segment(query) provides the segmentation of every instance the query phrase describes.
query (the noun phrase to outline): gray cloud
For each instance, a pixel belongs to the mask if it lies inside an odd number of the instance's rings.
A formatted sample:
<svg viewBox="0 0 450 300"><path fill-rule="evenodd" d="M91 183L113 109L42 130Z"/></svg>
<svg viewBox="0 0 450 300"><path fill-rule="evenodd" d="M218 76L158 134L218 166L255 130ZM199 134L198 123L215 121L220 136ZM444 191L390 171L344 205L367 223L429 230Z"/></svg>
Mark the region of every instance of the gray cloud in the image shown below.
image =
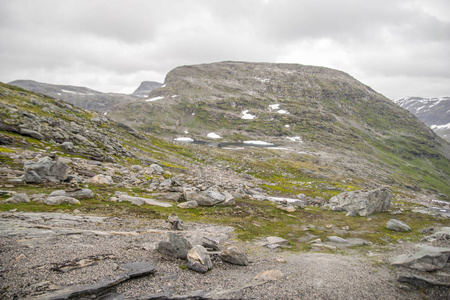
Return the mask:
<svg viewBox="0 0 450 300"><path fill-rule="evenodd" d="M0 38L2 42L0 49L0 80L6 82L17 79L32 79L45 82L83 85L103 91L132 92L142 80L163 81L165 74L178 65L205 63L228 60L280 62L320 65L343 70L389 97L395 98L407 95L428 96L450 95L450 2L446 0L385 0L371 1L349 0L340 1L328 0L307 1L291 0L182 0L145 0L123 1L117 0L67 0L63 1L53 0L30 1L22 0L3 0L0 9Z"/></svg>

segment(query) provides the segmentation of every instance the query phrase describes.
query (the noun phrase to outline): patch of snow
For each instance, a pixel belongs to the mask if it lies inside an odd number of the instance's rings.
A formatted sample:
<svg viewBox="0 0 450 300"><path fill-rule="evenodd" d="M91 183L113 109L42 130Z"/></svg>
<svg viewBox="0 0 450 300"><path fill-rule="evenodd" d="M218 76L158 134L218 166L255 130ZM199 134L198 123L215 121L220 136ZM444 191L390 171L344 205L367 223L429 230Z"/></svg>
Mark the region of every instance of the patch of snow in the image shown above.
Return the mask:
<svg viewBox="0 0 450 300"><path fill-rule="evenodd" d="M61 91L66 93L77 94L79 94L75 92L62 89Z"/></svg>
<svg viewBox="0 0 450 300"><path fill-rule="evenodd" d="M60 96L63 94L59 93L57 94Z"/></svg>
<svg viewBox="0 0 450 300"><path fill-rule="evenodd" d="M209 133L207 135L208 138L215 139L221 139L222 137L217 134L213 132Z"/></svg>
<svg viewBox="0 0 450 300"><path fill-rule="evenodd" d="M165 98L162 96L158 96L156 97L155 97L145 100L146 102L157 101Z"/></svg>
<svg viewBox="0 0 450 300"><path fill-rule="evenodd" d="M267 142L261 141L245 141L242 143L246 144L261 145L273 145L275 144Z"/></svg>
<svg viewBox="0 0 450 300"><path fill-rule="evenodd" d="M270 79L264 79L257 77L254 78L261 82L265 82L263 83L267 82L270 82Z"/></svg>
<svg viewBox="0 0 450 300"><path fill-rule="evenodd" d="M280 114L288 114L290 113L285 110L278 110L277 112Z"/></svg>
<svg viewBox="0 0 450 300"><path fill-rule="evenodd" d="M231 150L242 150L246 148L243 147L224 147L220 149Z"/></svg>
<svg viewBox="0 0 450 300"><path fill-rule="evenodd" d="M175 98L179 95L172 95L171 98Z"/></svg>
<svg viewBox="0 0 450 300"><path fill-rule="evenodd" d="M280 104L271 104L273 105L269 105L269 108L273 110L276 110L280 108Z"/></svg>
<svg viewBox="0 0 450 300"><path fill-rule="evenodd" d="M297 202L299 202L299 199L290 198L278 197L269 197L271 196L267 197L268 200L272 202L280 203L284 201L285 200L290 203Z"/></svg>
<svg viewBox="0 0 450 300"><path fill-rule="evenodd" d="M194 140L194 139L187 137L178 137L180 138L175 138L174 141L185 142L193 142Z"/></svg>
<svg viewBox="0 0 450 300"><path fill-rule="evenodd" d="M295 142L297 141L298 142L303 143L303 142L300 136L295 136L297 137L287 137L288 140Z"/></svg>
<svg viewBox="0 0 450 300"><path fill-rule="evenodd" d="M449 129L450 129L450 123L442 125L431 125L430 128L434 130Z"/></svg>
<svg viewBox="0 0 450 300"><path fill-rule="evenodd" d="M242 119L248 119L250 120L255 119L256 116L254 115L249 114L248 111L250 110L245 110L244 112L243 110L243 114L241 118Z"/></svg>
<svg viewBox="0 0 450 300"><path fill-rule="evenodd" d="M416 112L418 112L424 108L426 106L422 106L417 109L416 108Z"/></svg>
<svg viewBox="0 0 450 300"><path fill-rule="evenodd" d="M166 84L164 84L159 88L163 88L166 87Z"/></svg>
<svg viewBox="0 0 450 300"><path fill-rule="evenodd" d="M104 112L104 115L107 115L107 112Z"/></svg>
<svg viewBox="0 0 450 300"><path fill-rule="evenodd" d="M188 131L184 131L185 135L186 134L190 133Z"/></svg>
<svg viewBox="0 0 450 300"><path fill-rule="evenodd" d="M284 127L289 128L291 126L287 124L288 125L284 125Z"/></svg>

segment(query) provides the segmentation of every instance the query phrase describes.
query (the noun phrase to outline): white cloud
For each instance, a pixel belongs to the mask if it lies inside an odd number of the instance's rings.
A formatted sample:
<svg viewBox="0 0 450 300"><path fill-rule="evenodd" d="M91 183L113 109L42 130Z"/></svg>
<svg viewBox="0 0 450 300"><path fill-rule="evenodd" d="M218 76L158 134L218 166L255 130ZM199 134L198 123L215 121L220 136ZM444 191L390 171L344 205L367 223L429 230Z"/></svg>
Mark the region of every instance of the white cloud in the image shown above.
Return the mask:
<svg viewBox="0 0 450 300"><path fill-rule="evenodd" d="M230 60L297 63L323 66L340 69L389 97L396 98L409 95L430 96L450 95L450 12L450 2L446 0L390 0L368 1L344 0L337 3L332 0L303 1L297 0L274 1L206 0L165 1L149 0L95 0L43 0L39 1L15 0L3 0L0 9L0 38L2 42L0 49L0 81L8 82L17 79L30 79L51 83L81 85L102 91L131 92L144 80L163 81L166 74L176 66Z"/></svg>

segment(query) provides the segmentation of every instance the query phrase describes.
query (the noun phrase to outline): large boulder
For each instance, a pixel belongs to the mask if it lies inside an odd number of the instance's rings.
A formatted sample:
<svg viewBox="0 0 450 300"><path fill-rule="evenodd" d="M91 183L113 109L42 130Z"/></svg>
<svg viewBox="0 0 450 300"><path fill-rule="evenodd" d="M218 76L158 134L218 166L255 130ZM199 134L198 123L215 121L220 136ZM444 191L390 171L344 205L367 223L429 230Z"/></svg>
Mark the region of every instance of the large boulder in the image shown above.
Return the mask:
<svg viewBox="0 0 450 300"><path fill-rule="evenodd" d="M30 202L30 200L27 194L21 193L14 195L13 196L9 198L2 202L12 204L21 203L25 203Z"/></svg>
<svg viewBox="0 0 450 300"><path fill-rule="evenodd" d="M216 186L212 186L205 191L201 191L194 187L184 187L183 190L184 197L187 202L191 201L195 201L201 206L211 206L220 204L221 205L232 205L235 203L234 198L231 194L223 190Z"/></svg>
<svg viewBox="0 0 450 300"><path fill-rule="evenodd" d="M24 168L25 174L24 178L35 177L34 173L31 173L31 171L35 172L41 179L49 181L63 181L67 179L68 175L69 167L63 162L58 158L53 159L47 156L42 158L37 161L26 161L24 164ZM31 174L26 175L30 172Z"/></svg>
<svg viewBox="0 0 450 300"><path fill-rule="evenodd" d="M361 216L368 216L376 212L386 212L390 207L391 200L391 196L388 187L383 187L374 190L368 191L355 191L342 193L330 199L329 203L331 210L340 211L344 210L352 214L357 214Z"/></svg>
<svg viewBox="0 0 450 300"><path fill-rule="evenodd" d="M187 267L190 269L200 273L205 273L213 267L212 262L209 255L207 251L203 246L199 245L195 245L187 254L187 261L188 259Z"/></svg>
<svg viewBox="0 0 450 300"><path fill-rule="evenodd" d="M114 183L114 182L111 176L108 175L98 174L88 180L89 183L98 184L105 184L110 185Z"/></svg>
<svg viewBox="0 0 450 300"><path fill-rule="evenodd" d="M183 237L179 235L169 232L162 241L160 241L156 249L159 253L166 257L171 258L177 258L186 259L189 251L192 247L189 241Z"/></svg>

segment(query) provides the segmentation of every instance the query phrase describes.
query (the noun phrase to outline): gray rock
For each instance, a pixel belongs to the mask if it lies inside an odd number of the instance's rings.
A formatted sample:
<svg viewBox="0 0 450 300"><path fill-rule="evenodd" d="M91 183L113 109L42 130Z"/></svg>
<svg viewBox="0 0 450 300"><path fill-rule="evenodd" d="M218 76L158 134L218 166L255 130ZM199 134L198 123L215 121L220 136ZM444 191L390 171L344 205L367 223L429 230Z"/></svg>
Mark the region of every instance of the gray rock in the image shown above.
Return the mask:
<svg viewBox="0 0 450 300"><path fill-rule="evenodd" d="M139 197L130 196L126 194L117 194L117 192L115 196L118 198L116 201L121 202L129 202L135 205L136 205L140 206L145 204L158 206L165 207L171 207L172 205L168 203L155 200L154 199ZM109 200L113 201L113 198Z"/></svg>
<svg viewBox="0 0 450 300"><path fill-rule="evenodd" d="M94 197L94 193L89 189L81 189L73 191L57 190L49 194L49 197L58 196L65 196L74 198L80 200L85 199L89 199Z"/></svg>
<svg viewBox="0 0 450 300"><path fill-rule="evenodd" d="M195 201L187 201L189 202L184 202L177 205L178 207L183 208L194 208L198 207L198 203Z"/></svg>
<svg viewBox="0 0 450 300"><path fill-rule="evenodd" d="M88 180L89 183L100 184L106 184L110 185L114 183L114 182L111 176L108 175L98 174Z"/></svg>
<svg viewBox="0 0 450 300"><path fill-rule="evenodd" d="M171 258L177 258L186 259L189 251L192 247L189 241L183 237L174 233L169 232L164 238L164 240L160 241L156 250L161 254L166 257Z"/></svg>
<svg viewBox="0 0 450 300"><path fill-rule="evenodd" d="M331 242L338 243L348 243L348 241L340 237L336 236L331 236L329 238L328 236L328 240Z"/></svg>
<svg viewBox="0 0 450 300"><path fill-rule="evenodd" d="M167 193L156 193L152 194L152 197L158 199L170 201L176 202L180 202L183 198L183 193L179 192L169 192Z"/></svg>
<svg viewBox="0 0 450 300"><path fill-rule="evenodd" d="M419 249L419 251L411 255L400 255L389 259L391 265L396 266L401 266L422 271L433 271L443 269L446 265L450 256L450 248L444 248L422 245Z"/></svg>
<svg viewBox="0 0 450 300"><path fill-rule="evenodd" d="M245 253L236 246L234 245L229 244L225 244L222 251L219 254L219 256L222 260L231 264L246 266L248 265L248 259Z"/></svg>
<svg viewBox="0 0 450 300"><path fill-rule="evenodd" d="M156 164L151 164L150 167L156 174L164 174L164 170L160 165Z"/></svg>
<svg viewBox="0 0 450 300"><path fill-rule="evenodd" d="M387 222L386 227L387 229L399 232L406 232L411 231L411 229L408 225L401 221L396 219L391 219Z"/></svg>
<svg viewBox="0 0 450 300"><path fill-rule="evenodd" d="M23 180L27 183L35 183L39 184L43 182L42 178L34 171L32 170L30 170L24 174Z"/></svg>
<svg viewBox="0 0 450 300"><path fill-rule="evenodd" d="M205 191L201 191L194 187L184 187L183 190L184 197L186 201L195 201L201 206L211 206L219 204L230 205L234 204L234 197L229 193L225 191L225 192L218 187L214 186L209 188Z"/></svg>
<svg viewBox="0 0 450 300"><path fill-rule="evenodd" d="M52 205L69 204L81 204L80 201L74 198L65 196L51 196L53 197L48 197L42 201L46 204L48 205Z"/></svg>
<svg viewBox="0 0 450 300"><path fill-rule="evenodd" d="M130 168L131 171L135 172L139 172L143 170L143 167L139 165L132 165Z"/></svg>
<svg viewBox="0 0 450 300"><path fill-rule="evenodd" d="M440 287L445 287L450 288L450 283L447 279L447 281L441 281L426 277L415 274L403 274L399 276L397 280L400 282L407 283L415 286L419 288Z"/></svg>
<svg viewBox="0 0 450 300"><path fill-rule="evenodd" d="M206 248L209 248L215 251L219 251L220 249L220 239L218 239L211 237L202 237L201 242L202 240L202 246Z"/></svg>
<svg viewBox="0 0 450 300"><path fill-rule="evenodd" d="M22 135L29 136L36 139L40 140L44 140L44 136L40 133L36 131L28 129L22 128L20 130L20 134Z"/></svg>
<svg viewBox="0 0 450 300"><path fill-rule="evenodd" d="M390 207L391 200L391 196L388 187L383 187L370 191L366 192L362 191L355 191L342 193L336 196L331 198L329 202L331 210L339 211L344 210L348 212L352 212L356 213L361 216L368 216L376 212L386 212Z"/></svg>
<svg viewBox="0 0 450 300"><path fill-rule="evenodd" d="M169 228L172 230L183 230L183 221L180 219L178 217L175 213L171 213L168 217L167 221L169 224Z"/></svg>
<svg viewBox="0 0 450 300"><path fill-rule="evenodd" d="M43 179L51 181L63 181L67 179L69 167L58 158L54 160L49 157L42 157L37 162L33 161L26 161L24 164L24 171L27 172L33 171L39 175Z"/></svg>
<svg viewBox="0 0 450 300"><path fill-rule="evenodd" d="M27 194L21 193L19 194L13 195L13 196L5 200L4 203L14 204L19 203L25 203L30 202L30 200Z"/></svg>
<svg viewBox="0 0 450 300"><path fill-rule="evenodd" d="M211 259L207 251L203 246L199 245L195 245L187 254L187 261L188 259L187 267L190 269L200 273L205 273L213 267Z"/></svg>
<svg viewBox="0 0 450 300"><path fill-rule="evenodd" d="M61 146L64 150L68 151L72 151L74 150L74 146L72 142L67 141L63 143L62 142Z"/></svg>
<svg viewBox="0 0 450 300"><path fill-rule="evenodd" d="M272 236L266 238L267 244L266 246L271 245L276 245L280 246L280 247L289 245L289 241L280 237Z"/></svg>

